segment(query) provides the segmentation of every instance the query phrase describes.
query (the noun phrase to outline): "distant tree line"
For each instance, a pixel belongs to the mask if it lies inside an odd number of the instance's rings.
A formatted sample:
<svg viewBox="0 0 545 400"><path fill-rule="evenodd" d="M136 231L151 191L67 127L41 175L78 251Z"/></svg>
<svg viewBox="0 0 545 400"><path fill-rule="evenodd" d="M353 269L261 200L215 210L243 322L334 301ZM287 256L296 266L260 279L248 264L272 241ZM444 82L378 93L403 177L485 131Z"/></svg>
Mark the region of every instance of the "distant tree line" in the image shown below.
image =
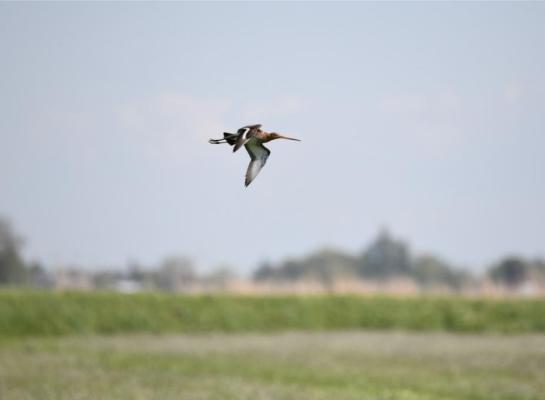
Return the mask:
<svg viewBox="0 0 545 400"><path fill-rule="evenodd" d="M286 281L304 279L318 280L326 284L338 279L347 278L359 278L372 281L386 281L398 278L408 278L414 280L422 286L429 287L443 285L453 288L460 288L471 280L469 273L453 267L439 257L431 255L419 255L415 257L411 254L408 244L401 240L393 238L385 229L378 236L361 254L354 255L339 251L331 250L323 250L298 260L288 260L277 265L264 264L255 271L254 278L259 281L271 280L276 281Z"/></svg>
<svg viewBox="0 0 545 400"><path fill-rule="evenodd" d="M530 260L519 257L511 256L503 259L499 262L491 266L488 272L489 277L495 282L509 288L516 288L527 282L538 282L545 283L545 260L541 259L536 259Z"/></svg>
<svg viewBox="0 0 545 400"><path fill-rule="evenodd" d="M131 291L131 284L138 284L138 289L142 290L158 290L172 292L189 291L196 283L204 288L212 288L219 289L224 288L229 281L233 278L233 272L227 267L219 268L206 274L199 274L196 268L191 260L185 257L177 256L166 257L157 267L145 267L136 263L130 263L126 271L103 271L95 272L93 276L94 280L94 286L98 289L117 289Z"/></svg>
<svg viewBox="0 0 545 400"><path fill-rule="evenodd" d="M378 282L401 278L407 278L413 280L423 288L446 287L453 289L461 289L475 282L476 278L466 270L452 265L434 254L412 254L408 244L402 240L392 237L387 230L383 230L374 241L359 254L354 255L334 250L322 250L300 259L290 259L275 265L264 263L254 272L254 280L261 281L283 282L297 280L318 280L325 284L344 278L357 278ZM518 257L507 257L489 267L487 276L497 284L513 289L528 281L536 281L545 282L545 262L541 260L528 260Z"/></svg>
<svg viewBox="0 0 545 400"><path fill-rule="evenodd" d="M63 285L63 282L68 282L67 286L111 290L143 290L184 291L197 282L203 287L221 288L234 277L229 267L221 267L209 273L199 275L193 263L186 257L167 257L157 266L145 267L137 263L130 263L126 270L115 268L103 270L85 271L77 267L65 267L56 271L48 271L40 264L36 262L26 263L21 254L23 240L14 230L9 221L4 218L0 217L0 286L20 286L46 288Z"/></svg>
<svg viewBox="0 0 545 400"><path fill-rule="evenodd" d="M289 259L276 264L264 263L255 270L252 277L255 281L278 283L309 280L320 282L327 286L341 279L360 279L377 282L384 282L399 278L413 280L422 288L448 287L455 290L463 288L475 282L476 278L464 269L454 266L437 256L430 254L413 254L405 241L394 237L384 229L360 254L351 254L338 250L324 249L298 259ZM228 266L200 276L190 259L182 257L168 257L156 267L145 267L132 262L125 271L114 269L86 273L87 285L98 289L183 291L197 283L202 287L224 288L234 276ZM48 271L38 262L26 262L20 253L23 241L6 219L0 217L0 286L53 287L60 277ZM541 259L530 260L520 257L508 256L488 267L486 277L497 284L514 290L527 282L539 282L545 285L545 261ZM83 272L77 268L67 268L61 276L70 279Z"/></svg>

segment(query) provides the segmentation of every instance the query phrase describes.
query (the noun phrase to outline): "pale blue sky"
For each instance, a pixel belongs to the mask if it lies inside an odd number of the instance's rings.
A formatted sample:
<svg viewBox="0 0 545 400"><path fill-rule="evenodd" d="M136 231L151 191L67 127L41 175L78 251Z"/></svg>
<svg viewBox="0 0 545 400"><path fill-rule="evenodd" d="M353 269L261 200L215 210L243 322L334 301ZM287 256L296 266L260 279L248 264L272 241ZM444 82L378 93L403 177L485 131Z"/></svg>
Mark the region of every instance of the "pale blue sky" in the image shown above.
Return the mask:
<svg viewBox="0 0 545 400"><path fill-rule="evenodd" d="M54 266L73 262L86 267L123 266L129 258L153 265L166 255L181 254L193 257L204 269L226 262L246 272L260 261L302 255L324 244L359 252L384 225L410 242L415 249L437 252L453 262L479 270L505 253L545 256L545 3L115 3L0 3L0 209L27 238L26 254ZM262 123L264 128L300 137L303 142L272 142L269 162L248 190L242 180L248 160L244 151L233 155L228 148L209 145L207 139L249 123Z"/></svg>

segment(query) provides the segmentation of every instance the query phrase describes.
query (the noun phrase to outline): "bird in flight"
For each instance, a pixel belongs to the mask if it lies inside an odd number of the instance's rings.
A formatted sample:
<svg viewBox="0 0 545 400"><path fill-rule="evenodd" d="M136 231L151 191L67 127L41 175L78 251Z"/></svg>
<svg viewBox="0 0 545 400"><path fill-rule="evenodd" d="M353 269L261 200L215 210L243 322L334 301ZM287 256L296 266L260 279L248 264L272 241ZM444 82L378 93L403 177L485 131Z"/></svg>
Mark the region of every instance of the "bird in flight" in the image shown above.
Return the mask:
<svg viewBox="0 0 545 400"><path fill-rule="evenodd" d="M276 139L285 139L289 140L300 141L299 139L284 136L274 132L266 132L261 129L261 124L248 125L238 129L237 133L232 133L224 132L224 139L210 139L208 143L215 144L227 143L232 146L235 153L240 147L244 146L250 156L251 160L246 173L245 182L246 187L253 181L265 164L270 154L270 150L263 145L263 144Z"/></svg>

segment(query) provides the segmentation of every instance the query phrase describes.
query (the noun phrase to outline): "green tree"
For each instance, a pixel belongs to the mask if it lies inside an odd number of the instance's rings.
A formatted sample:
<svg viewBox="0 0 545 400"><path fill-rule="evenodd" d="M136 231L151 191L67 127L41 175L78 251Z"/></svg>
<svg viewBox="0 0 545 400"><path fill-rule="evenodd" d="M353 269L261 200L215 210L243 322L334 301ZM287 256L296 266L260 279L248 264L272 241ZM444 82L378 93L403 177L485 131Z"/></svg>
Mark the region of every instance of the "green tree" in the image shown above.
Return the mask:
<svg viewBox="0 0 545 400"><path fill-rule="evenodd" d="M31 287L40 288L49 288L53 286L53 279L43 266L38 262L33 262L26 267L27 274L27 282Z"/></svg>
<svg viewBox="0 0 545 400"><path fill-rule="evenodd" d="M0 217L0 285L21 284L25 283L27 277L27 273L24 262L19 252L22 245L22 240L14 231L10 223L5 219Z"/></svg>
<svg viewBox="0 0 545 400"><path fill-rule="evenodd" d="M365 251L360 260L359 267L359 271L362 276L366 278L384 280L396 276L407 276L411 274L411 258L409 248L405 242L392 238L387 230L383 230L378 237Z"/></svg>
<svg viewBox="0 0 545 400"><path fill-rule="evenodd" d="M427 288L440 285L445 285L454 288L461 288L469 279L468 274L461 271L455 270L448 264L444 261L436 256L427 254L416 257L413 262L413 274L415 279L422 287Z"/></svg>
<svg viewBox="0 0 545 400"><path fill-rule="evenodd" d="M338 278L356 275L356 263L354 257L339 251L330 249L323 249L300 259L290 259L283 262L277 266L273 266L268 263L264 263L258 268L254 274L254 279L259 281L264 280L289 281L296 280L307 280L319 281L325 284L329 284Z"/></svg>
<svg viewBox="0 0 545 400"><path fill-rule="evenodd" d="M277 273L278 269L274 268L268 261L263 261L258 267L253 274L253 279L257 281L262 281L267 280L274 279Z"/></svg>
<svg viewBox="0 0 545 400"><path fill-rule="evenodd" d="M179 291L187 289L189 286L197 280L197 275L191 261L184 257L173 256L165 259L157 272L157 286L161 289L167 291Z"/></svg>
<svg viewBox="0 0 545 400"><path fill-rule="evenodd" d="M526 260L516 257L508 257L495 264L489 271L489 275L492 280L496 282L512 288L517 287L528 279L530 274L531 266Z"/></svg>

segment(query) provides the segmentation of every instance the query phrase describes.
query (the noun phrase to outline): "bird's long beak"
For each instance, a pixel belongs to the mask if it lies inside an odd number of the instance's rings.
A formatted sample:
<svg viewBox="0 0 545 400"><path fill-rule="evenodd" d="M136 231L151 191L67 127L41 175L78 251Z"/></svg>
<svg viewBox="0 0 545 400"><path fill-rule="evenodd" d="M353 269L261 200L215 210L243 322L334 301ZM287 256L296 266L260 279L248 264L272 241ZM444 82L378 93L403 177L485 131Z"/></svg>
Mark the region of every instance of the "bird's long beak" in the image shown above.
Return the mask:
<svg viewBox="0 0 545 400"><path fill-rule="evenodd" d="M298 141L302 141L299 139L293 138L281 135L278 135L278 138L281 138L289 140Z"/></svg>

